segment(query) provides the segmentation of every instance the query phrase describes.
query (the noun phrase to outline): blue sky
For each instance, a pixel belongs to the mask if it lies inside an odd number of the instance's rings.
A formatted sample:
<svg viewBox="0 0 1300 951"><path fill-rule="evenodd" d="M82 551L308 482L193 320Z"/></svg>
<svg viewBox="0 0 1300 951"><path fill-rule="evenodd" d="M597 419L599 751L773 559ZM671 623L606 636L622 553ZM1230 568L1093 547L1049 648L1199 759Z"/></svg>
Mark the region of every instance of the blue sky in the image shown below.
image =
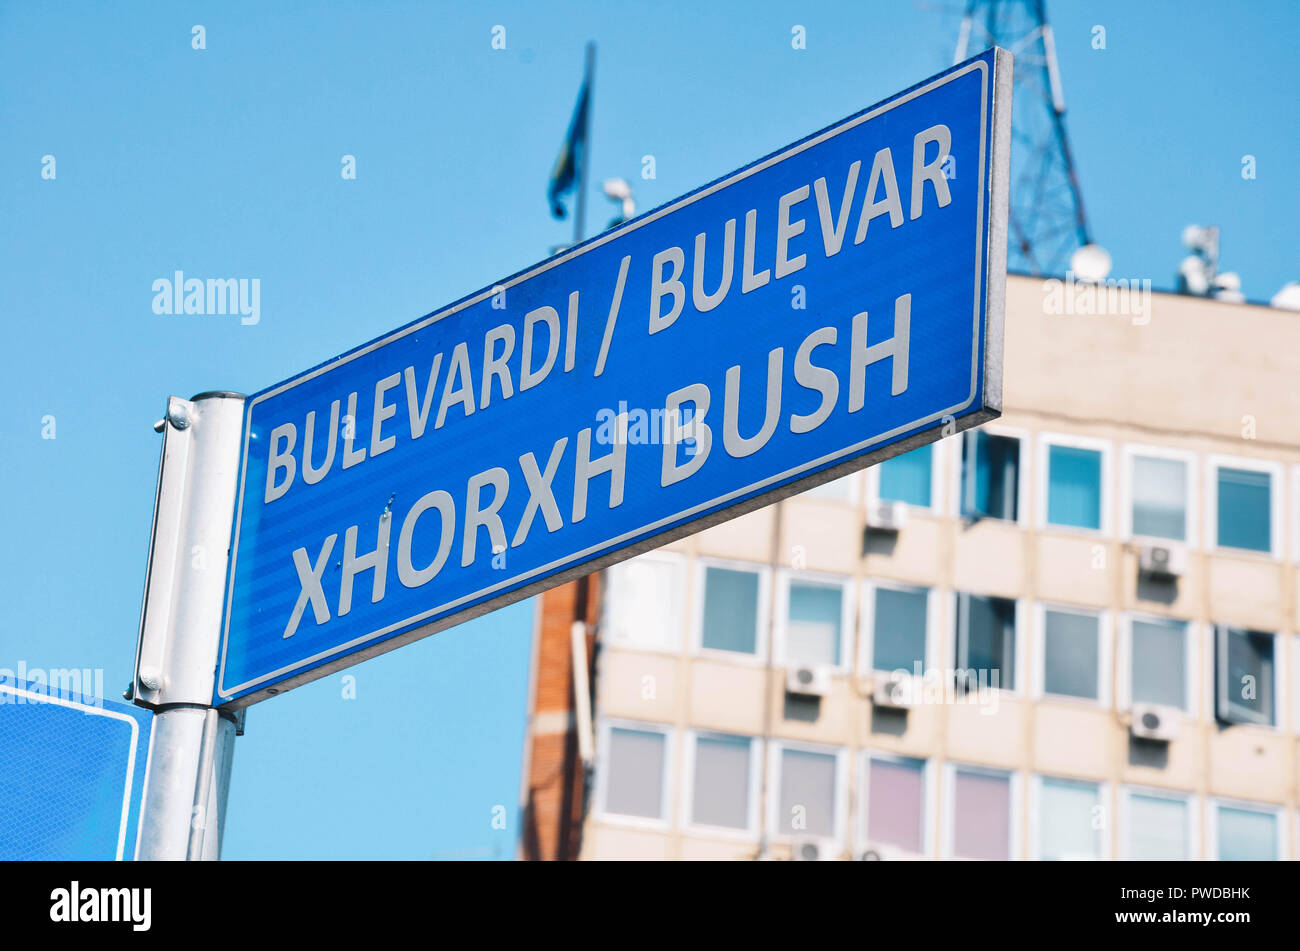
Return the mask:
<svg viewBox="0 0 1300 951"><path fill-rule="evenodd" d="M130 680L159 443L151 428L168 396L223 388L252 393L535 262L570 234L547 214L545 184L574 102L586 39L598 41L589 222L605 222L613 212L597 183L616 174L632 181L641 210L657 205L949 66L963 3L307 3L0 4L0 247L5 291L0 473L7 539L0 551L6 610L0 613L0 666L103 667L114 692ZM1288 0L1236 3L1050 2L1081 185L1095 236L1114 256L1114 274L1172 286L1185 224L1221 225L1223 267L1240 271L1248 298L1263 301L1299 274L1300 162L1295 145L1294 51L1300 43L1300 7ZM357 700L343 700L339 674L253 708L237 751L225 853L230 858L337 858L508 857L515 844L532 602L523 603L356 667ZM260 278L261 322L153 314L151 282L180 268L192 276ZM511 812L506 832L490 828L494 805ZM790 49L793 24L807 28L807 50ZM1091 49L1092 26L1106 26L1107 50ZM342 156L356 156L356 180L340 178ZM206 50L191 49L192 25L206 27ZM506 26L506 50L491 49L491 28ZM1256 156L1257 178L1240 177L1245 154ZM641 179L642 156L654 155L656 179ZM56 179L41 178L42 156L55 156ZM54 416L56 439L41 438L45 416Z"/></svg>

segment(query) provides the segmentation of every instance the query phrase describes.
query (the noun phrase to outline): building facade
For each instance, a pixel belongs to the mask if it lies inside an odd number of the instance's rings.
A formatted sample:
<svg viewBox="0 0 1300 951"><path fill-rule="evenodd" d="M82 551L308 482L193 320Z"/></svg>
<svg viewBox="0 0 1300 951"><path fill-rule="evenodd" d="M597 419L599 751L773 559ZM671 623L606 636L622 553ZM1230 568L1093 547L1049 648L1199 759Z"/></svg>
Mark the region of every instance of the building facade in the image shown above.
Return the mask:
<svg viewBox="0 0 1300 951"><path fill-rule="evenodd" d="M1066 283L1008 278L1003 418L635 558L604 572L589 664L594 705L594 764L588 774L557 779L581 786L575 852L588 859L923 858L1296 858L1300 852L1300 315L1272 308L1166 294L1093 296ZM539 633L571 622L574 598L539 600ZM537 671L561 664L568 641L548 653L539 639ZM549 713L565 734L544 742L572 744L573 712Z"/></svg>

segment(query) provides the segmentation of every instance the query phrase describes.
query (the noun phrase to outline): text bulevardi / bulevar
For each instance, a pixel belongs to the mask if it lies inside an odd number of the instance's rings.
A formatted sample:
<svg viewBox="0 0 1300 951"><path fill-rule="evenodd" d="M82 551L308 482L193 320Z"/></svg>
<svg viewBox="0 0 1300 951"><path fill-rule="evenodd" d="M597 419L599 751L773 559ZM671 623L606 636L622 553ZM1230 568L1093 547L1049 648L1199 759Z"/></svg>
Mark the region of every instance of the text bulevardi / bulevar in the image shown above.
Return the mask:
<svg viewBox="0 0 1300 951"><path fill-rule="evenodd" d="M399 434L383 430L397 416L404 395L411 441L445 425L450 414L472 414L542 384L555 369L564 346L563 373L573 372L579 295L575 290L568 298L567 335L556 307L543 305L525 314L519 350L513 324L504 323L485 332L480 378L473 379L467 341L434 355L428 368L412 366L376 381L367 442L356 438L357 391L332 401L326 434L314 410L271 430L263 505L272 505L286 494L299 476L307 486L325 481L336 463L345 470L396 447ZM517 458L523 485L504 467L494 465L469 477L458 500L444 487L424 493L405 513L392 551L392 519L380 518L375 548L358 555L358 525L345 528L335 617L350 613L356 574L372 570L371 603L384 599L391 553L399 584L414 589L430 582L443 568L459 535L461 567L507 548L507 527L499 514L511 491L523 488L530 497L508 541L510 548L523 545L540 514L549 533L564 528L564 515L551 487L571 441L567 436L554 441L543 465L531 451ZM855 204L858 210L852 240L860 245L874 220L887 216L891 229L905 224L903 203L891 150L877 151L860 190L862 161L849 165L842 193L831 195L825 176L782 195L775 210L777 225L770 266L756 271L758 209L748 210L742 227L734 217L723 225L721 278L715 291L704 290L706 234L695 236L690 301L698 314L714 310L735 290L737 230L742 231L739 294L747 294L806 267L806 252L791 256L791 241L804 234L807 222L796 214L798 205L813 197L825 256L836 256L848 238ZM866 311L852 317L850 349L837 368L813 362L816 349L837 344L838 328L826 325L809 333L795 350L793 372L797 385L820 395L819 406L809 414L789 414L784 422L794 434L812 432L830 417L840 398L842 376L847 378L847 412L864 408L866 367L891 359L891 396L907 391L911 293L894 300L892 337L868 346ZM707 382L696 382L667 393L662 405L666 428L658 480L662 488L689 478L705 466L713 448L713 428L707 420L714 396ZM622 504L626 480L627 411L609 419L606 454L592 458L593 427L578 431L568 463L574 468L573 491L566 510L571 525L588 517L588 487L594 476L609 474L608 507ZM738 423L740 366L725 372L721 447L733 459L760 451L781 423L780 393L785 351L777 347L768 354L766 419L756 435L741 436ZM933 207L943 209L952 201L943 168L951 150L950 128L939 123L915 134L910 165L909 221L923 216L928 183ZM675 245L652 255L647 334L662 333L679 319L688 300L686 250ZM322 578L339 535L324 537L313 560L305 546L292 552L301 590L282 634L292 637L309 605L318 626L332 618ZM413 564L412 549L416 531L440 531L438 550L426 565ZM612 311L617 311L631 259L629 254L621 262ZM545 355L537 344L539 325L547 325ZM312 447L324 442L324 460L316 464ZM492 546L478 546L480 530L486 529ZM684 462L678 446L690 443ZM422 516L435 512L439 519L421 521ZM594 372L603 372L603 351ZM434 395L442 385L435 413Z"/></svg>

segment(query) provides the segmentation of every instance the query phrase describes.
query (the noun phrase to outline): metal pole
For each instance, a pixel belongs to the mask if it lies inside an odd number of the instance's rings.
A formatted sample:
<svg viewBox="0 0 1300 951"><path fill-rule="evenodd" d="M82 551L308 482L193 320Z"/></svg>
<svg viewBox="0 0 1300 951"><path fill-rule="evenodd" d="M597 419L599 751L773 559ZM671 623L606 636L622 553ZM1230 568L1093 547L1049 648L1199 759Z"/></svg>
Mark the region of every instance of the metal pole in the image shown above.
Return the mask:
<svg viewBox="0 0 1300 951"><path fill-rule="evenodd" d="M137 855L141 859L218 859L234 742L240 726L233 715L212 708L243 422L243 396L230 393L204 393L188 401L171 398L166 417L155 426L164 437L132 698L156 711Z"/></svg>
<svg viewBox="0 0 1300 951"><path fill-rule="evenodd" d="M769 802L772 793L768 780L769 775L768 760L771 755L771 740L774 730L774 703L773 696L774 650L776 623L776 588L772 584L768 597L768 618L767 647L764 660L763 729L761 755L764 759L760 773L759 796L759 835L757 860L766 860L770 858ZM783 499L775 504L771 538L770 561L774 578L783 562L785 503Z"/></svg>
<svg viewBox="0 0 1300 951"><path fill-rule="evenodd" d="M591 769L594 759L594 748L589 678L588 673L586 637L588 628L584 621L576 620L571 625L571 654L576 727L579 755L584 769Z"/></svg>
<svg viewBox="0 0 1300 951"><path fill-rule="evenodd" d="M586 197L588 186L588 170L592 137L594 92L595 42L588 42L586 46L584 81L586 88L586 99L585 140L579 158L577 193L575 205L575 224L574 245L580 244L584 238Z"/></svg>

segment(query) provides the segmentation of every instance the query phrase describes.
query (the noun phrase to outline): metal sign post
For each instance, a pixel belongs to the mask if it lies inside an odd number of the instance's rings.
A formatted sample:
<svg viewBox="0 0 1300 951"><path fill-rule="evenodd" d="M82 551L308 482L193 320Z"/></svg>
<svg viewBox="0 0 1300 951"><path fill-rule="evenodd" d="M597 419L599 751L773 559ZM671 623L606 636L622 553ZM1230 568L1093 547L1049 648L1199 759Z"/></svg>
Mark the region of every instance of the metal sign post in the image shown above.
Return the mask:
<svg viewBox="0 0 1300 951"><path fill-rule="evenodd" d="M164 434L132 699L156 710L152 750L145 788L138 857L142 859L218 859L235 735L241 725L233 714L219 712L211 706L238 467L244 398L236 393L203 393L188 401L172 397L166 417L155 426Z"/></svg>

